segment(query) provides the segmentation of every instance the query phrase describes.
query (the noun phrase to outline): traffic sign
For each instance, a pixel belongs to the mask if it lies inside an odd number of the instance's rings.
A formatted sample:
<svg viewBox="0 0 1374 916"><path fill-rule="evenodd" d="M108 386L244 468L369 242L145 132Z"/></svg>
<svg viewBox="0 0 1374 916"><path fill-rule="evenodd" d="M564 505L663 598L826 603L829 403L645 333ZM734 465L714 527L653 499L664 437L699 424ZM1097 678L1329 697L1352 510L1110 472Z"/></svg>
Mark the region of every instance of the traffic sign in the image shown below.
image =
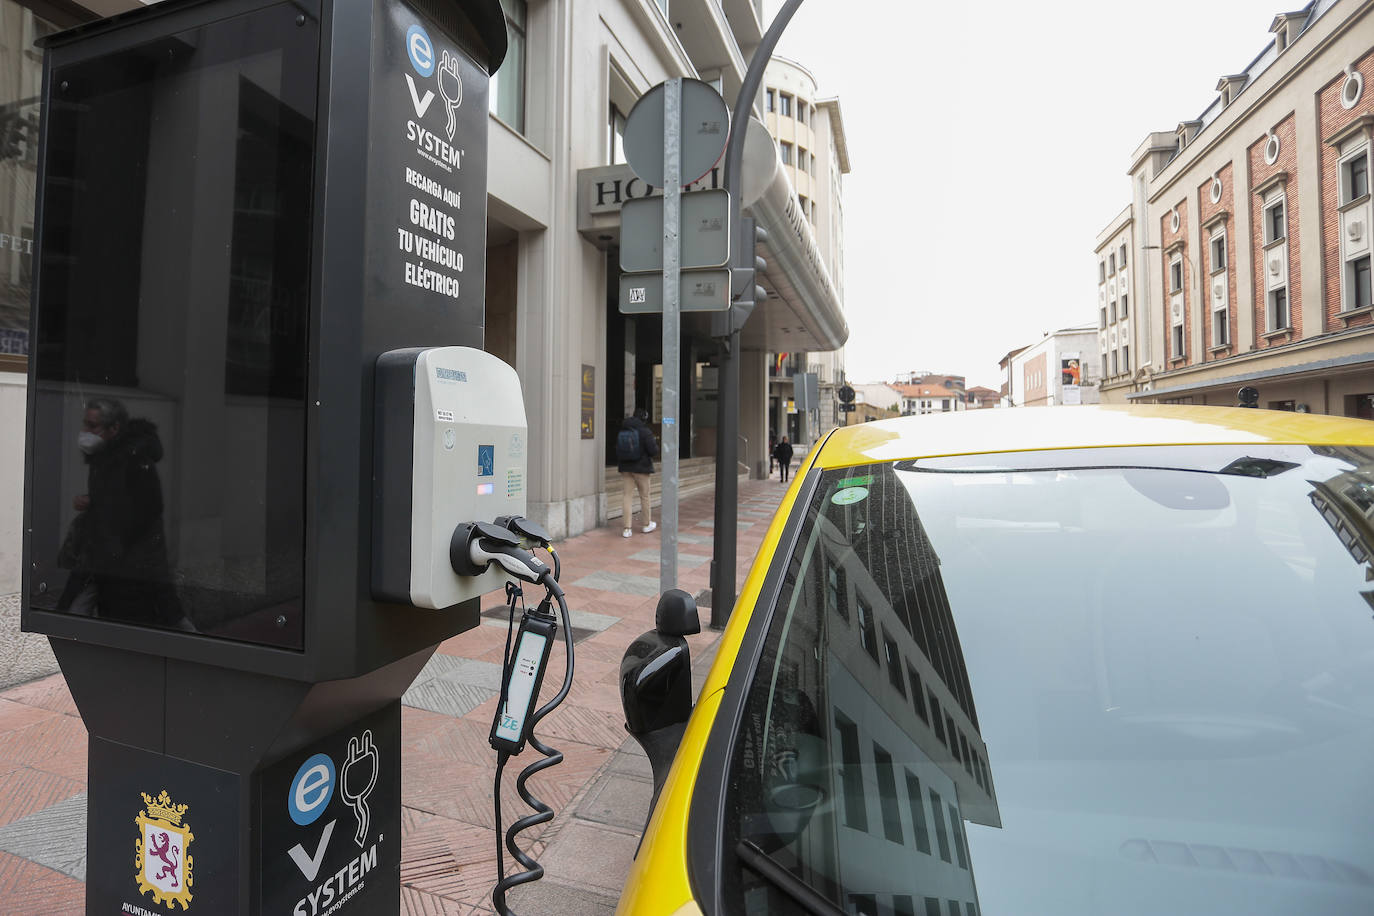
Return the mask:
<svg viewBox="0 0 1374 916"><path fill-rule="evenodd" d="M709 270L682 270L680 274L680 309L684 312L724 311L730 307L730 270L722 268ZM623 314L663 314L663 276L661 272L621 274L619 286L619 311Z"/></svg>
<svg viewBox="0 0 1374 916"><path fill-rule="evenodd" d="M680 185L685 186L699 180L719 161L725 150L730 121L728 108L718 92L709 84L695 79L681 78L680 148L681 152ZM664 187L664 84L660 83L648 91L635 104L627 118L623 142L626 159L635 173L645 182L656 187Z"/></svg>
<svg viewBox="0 0 1374 916"><path fill-rule="evenodd" d="M681 269L724 267L730 260L730 212L728 192L721 188L684 194L681 200ZM663 267L662 247L663 239L663 197L629 199L623 206L621 213L620 265L623 272L661 271Z"/></svg>

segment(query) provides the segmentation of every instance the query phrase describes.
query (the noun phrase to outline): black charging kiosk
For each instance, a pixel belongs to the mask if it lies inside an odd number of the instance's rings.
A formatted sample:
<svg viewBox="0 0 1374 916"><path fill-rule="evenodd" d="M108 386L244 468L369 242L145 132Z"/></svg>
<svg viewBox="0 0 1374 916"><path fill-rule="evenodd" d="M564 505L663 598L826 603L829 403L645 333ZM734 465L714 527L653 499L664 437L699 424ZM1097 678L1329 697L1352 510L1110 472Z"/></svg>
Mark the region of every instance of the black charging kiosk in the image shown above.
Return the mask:
<svg viewBox="0 0 1374 916"><path fill-rule="evenodd" d="M488 84L506 52L505 20L498 0L168 0L46 40L26 456L23 629L47 634L89 733L87 913L397 914L400 894L400 696L441 641L478 624L476 600L435 611L373 598L374 368L381 352L416 347L483 345Z"/></svg>

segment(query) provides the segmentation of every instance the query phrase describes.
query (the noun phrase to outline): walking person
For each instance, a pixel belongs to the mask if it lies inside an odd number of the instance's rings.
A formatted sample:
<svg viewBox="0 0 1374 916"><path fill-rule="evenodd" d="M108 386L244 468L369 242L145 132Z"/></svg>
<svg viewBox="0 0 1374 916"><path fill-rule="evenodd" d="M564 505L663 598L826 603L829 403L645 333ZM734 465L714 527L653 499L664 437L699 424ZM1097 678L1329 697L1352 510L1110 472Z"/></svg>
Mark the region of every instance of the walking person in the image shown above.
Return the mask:
<svg viewBox="0 0 1374 916"><path fill-rule="evenodd" d="M85 404L81 429L77 440L87 468L87 490L73 499L75 515L58 556L58 564L72 570L56 608L69 613L186 630L194 629L182 610L170 570L164 525L162 492L157 467L164 453L156 425L144 418L130 418L125 405L113 398L94 398Z"/></svg>
<svg viewBox="0 0 1374 916"><path fill-rule="evenodd" d="M650 500L650 477L653 471L653 458L659 456L659 445L647 424L648 411L641 407L623 421L616 440L616 456L622 480L623 537L630 538L633 525L633 498L635 491L639 492L643 533L650 533L658 527L652 519Z"/></svg>
<svg viewBox="0 0 1374 916"><path fill-rule="evenodd" d="M777 437L775 432L770 432L769 438L768 449L769 464L768 475L770 478L773 471L774 464L776 460L774 456L776 448Z"/></svg>
<svg viewBox="0 0 1374 916"><path fill-rule="evenodd" d="M774 448L773 455L779 466L781 482L786 483L789 475L790 465L793 455L793 448L785 435Z"/></svg>

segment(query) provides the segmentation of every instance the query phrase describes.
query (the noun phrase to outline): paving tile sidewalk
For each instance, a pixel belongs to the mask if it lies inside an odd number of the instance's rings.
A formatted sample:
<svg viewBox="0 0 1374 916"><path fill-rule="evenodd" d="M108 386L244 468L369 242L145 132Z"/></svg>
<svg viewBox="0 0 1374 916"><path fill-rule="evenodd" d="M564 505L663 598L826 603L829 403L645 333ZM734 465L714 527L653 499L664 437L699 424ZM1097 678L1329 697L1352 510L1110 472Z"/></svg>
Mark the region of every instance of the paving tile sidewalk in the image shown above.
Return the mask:
<svg viewBox="0 0 1374 916"><path fill-rule="evenodd" d="M574 685L566 701L540 724L540 738L563 752L566 760L529 781L533 793L556 809L554 821L521 834L521 845L547 868L544 879L511 891L510 905L521 914L608 914L613 912L646 816L651 787L647 759L624 731L617 679L621 655L632 639L652 626L658 590L660 530L623 539L619 522L557 544L576 642ZM491 913L490 892L497 872L492 792L495 761L486 739L495 709L506 630L505 607L499 595L484 601L482 626L444 642L402 700L402 913L441 916ZM0 915L25 913L80 914L83 910L86 859L86 733L60 674L0 692ZM694 595L709 585L713 493L684 499L679 508L679 585ZM741 585L785 488L774 478L739 485L738 579ZM502 780L505 824L527 812L514 791L515 775L536 756L529 751L509 764ZM720 634L708 628L690 639L699 685ZM551 662L546 697L557 691L565 657L560 643Z"/></svg>

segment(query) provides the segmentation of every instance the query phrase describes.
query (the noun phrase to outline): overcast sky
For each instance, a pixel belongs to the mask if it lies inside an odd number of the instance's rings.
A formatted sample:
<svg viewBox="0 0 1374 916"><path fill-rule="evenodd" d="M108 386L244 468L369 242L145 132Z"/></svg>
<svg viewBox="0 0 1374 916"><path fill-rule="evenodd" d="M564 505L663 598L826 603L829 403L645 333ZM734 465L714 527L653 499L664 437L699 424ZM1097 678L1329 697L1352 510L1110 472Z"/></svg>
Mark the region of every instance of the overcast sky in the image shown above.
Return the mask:
<svg viewBox="0 0 1374 916"><path fill-rule="evenodd" d="M1129 203L1129 156L1151 130L1172 131L1180 121L1195 118L1212 102L1218 77L1244 69L1272 37L1266 31L1275 13L1303 5L1231 0L1158 0L1151 4L1023 2L937 3L806 0L782 38L778 52L805 65L818 80L820 97L840 97L853 170L845 179L845 301L850 332L845 361L852 381L891 381L897 372L920 369L966 375L969 385L999 385L998 359L1011 349L1036 342L1047 331L1096 321L1096 234ZM769 20L782 3L765 0Z"/></svg>

